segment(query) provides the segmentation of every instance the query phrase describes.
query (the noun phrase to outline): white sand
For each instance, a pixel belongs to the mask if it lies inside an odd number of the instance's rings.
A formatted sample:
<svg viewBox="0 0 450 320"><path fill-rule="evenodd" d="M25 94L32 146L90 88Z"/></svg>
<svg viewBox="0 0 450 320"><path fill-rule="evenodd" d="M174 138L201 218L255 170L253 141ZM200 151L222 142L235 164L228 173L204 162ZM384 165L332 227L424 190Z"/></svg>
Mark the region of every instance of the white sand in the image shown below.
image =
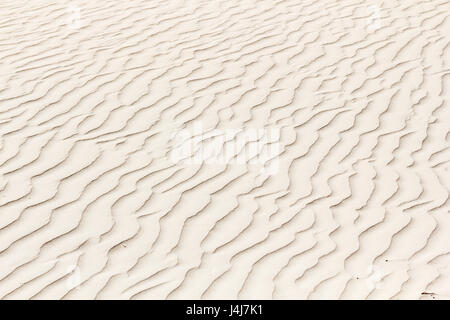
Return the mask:
<svg viewBox="0 0 450 320"><path fill-rule="evenodd" d="M449 131L450 117L450 0L359 1L355 0L197 0L176 1L66 0L3 0L0 7L0 297L4 299L339 299L450 299ZM205 154L182 161L174 155L173 133L195 133L196 126L223 136L237 128L262 133L264 140L270 130L279 130L274 143L278 150L268 171L263 159L206 159ZM252 145L250 138L238 138L245 145ZM234 153L238 148L235 140L230 141Z"/></svg>

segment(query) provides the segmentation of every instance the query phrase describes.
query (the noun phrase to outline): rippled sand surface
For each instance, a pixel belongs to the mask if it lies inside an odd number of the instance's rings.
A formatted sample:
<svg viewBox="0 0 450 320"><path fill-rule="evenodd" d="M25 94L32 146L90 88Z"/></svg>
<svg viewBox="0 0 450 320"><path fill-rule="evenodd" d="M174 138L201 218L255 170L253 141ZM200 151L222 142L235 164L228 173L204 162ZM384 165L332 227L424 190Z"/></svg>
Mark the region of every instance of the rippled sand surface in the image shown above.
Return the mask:
<svg viewBox="0 0 450 320"><path fill-rule="evenodd" d="M449 129L450 125L450 2L446 0L359 1L353 0L223 0L150 1L89 0L3 0L0 5L0 298L10 299L450 299ZM199 146L206 146L209 132L223 137L234 130L262 133L262 146L275 145L277 151L271 159L254 158L206 159L204 153L195 158L183 151L183 139L173 139L181 133L200 134ZM254 150L254 139L229 138L237 155L236 140Z"/></svg>

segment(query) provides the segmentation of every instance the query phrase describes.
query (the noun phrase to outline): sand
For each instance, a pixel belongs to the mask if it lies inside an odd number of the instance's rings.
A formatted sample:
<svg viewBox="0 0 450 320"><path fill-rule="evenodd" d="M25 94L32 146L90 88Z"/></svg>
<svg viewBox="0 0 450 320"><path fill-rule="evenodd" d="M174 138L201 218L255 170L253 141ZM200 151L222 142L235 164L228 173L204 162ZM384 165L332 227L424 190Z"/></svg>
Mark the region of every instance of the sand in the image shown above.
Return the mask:
<svg viewBox="0 0 450 320"><path fill-rule="evenodd" d="M446 0L359 1L355 0L213 0L160 1L80 0L3 0L0 5L0 293L1 299L450 299L449 133L450 125L450 2Z"/></svg>

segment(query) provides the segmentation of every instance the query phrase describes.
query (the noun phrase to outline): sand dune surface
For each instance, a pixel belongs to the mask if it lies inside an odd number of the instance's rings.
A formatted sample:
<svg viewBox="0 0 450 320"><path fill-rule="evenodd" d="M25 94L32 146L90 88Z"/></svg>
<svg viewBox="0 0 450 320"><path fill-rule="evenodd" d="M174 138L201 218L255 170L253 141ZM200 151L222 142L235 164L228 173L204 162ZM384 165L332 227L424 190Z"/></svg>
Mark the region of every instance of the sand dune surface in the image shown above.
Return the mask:
<svg viewBox="0 0 450 320"><path fill-rule="evenodd" d="M450 123L450 2L446 0L394 0L390 1L332 0L97 0L3 0L0 9L0 299L450 299L449 133Z"/></svg>

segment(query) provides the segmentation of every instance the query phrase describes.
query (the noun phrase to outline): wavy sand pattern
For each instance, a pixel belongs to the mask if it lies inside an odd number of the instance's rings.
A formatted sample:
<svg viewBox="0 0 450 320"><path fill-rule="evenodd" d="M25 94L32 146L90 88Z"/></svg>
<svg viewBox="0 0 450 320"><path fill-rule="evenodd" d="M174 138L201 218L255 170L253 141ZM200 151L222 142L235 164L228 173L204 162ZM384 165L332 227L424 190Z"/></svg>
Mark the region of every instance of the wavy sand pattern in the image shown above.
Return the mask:
<svg viewBox="0 0 450 320"><path fill-rule="evenodd" d="M0 5L0 297L4 299L336 299L450 299L449 133L450 113L450 0L359 1L355 0L213 0L160 1L80 0L5 0ZM196 124L219 133L241 128L279 129L276 173L267 173L261 165L228 161L173 162L173 134L183 129L194 130Z"/></svg>

